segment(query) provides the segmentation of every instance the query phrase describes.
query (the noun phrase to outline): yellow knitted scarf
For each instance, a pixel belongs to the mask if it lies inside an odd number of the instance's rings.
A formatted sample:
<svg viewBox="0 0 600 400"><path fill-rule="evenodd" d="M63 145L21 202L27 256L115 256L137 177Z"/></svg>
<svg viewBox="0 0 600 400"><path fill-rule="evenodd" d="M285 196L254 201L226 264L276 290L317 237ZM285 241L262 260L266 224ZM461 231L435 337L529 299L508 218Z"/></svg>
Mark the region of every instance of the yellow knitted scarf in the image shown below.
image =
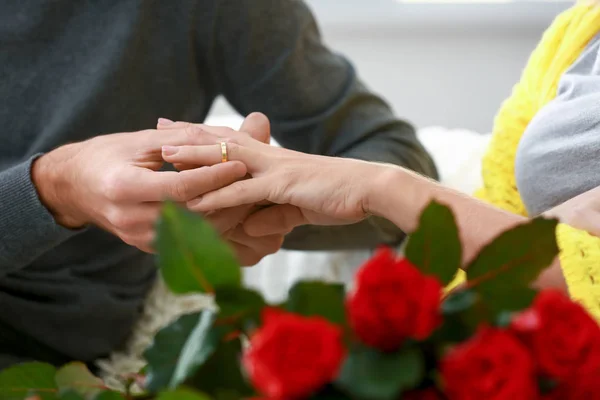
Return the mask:
<svg viewBox="0 0 600 400"><path fill-rule="evenodd" d="M526 211L517 189L514 170L516 152L521 138L529 123L539 110L556 97L559 80L567 69L575 62L590 41L600 30L600 6L578 4L562 13L547 30L538 46L532 54L519 82L514 88L512 94L503 104L495 120L492 140L488 151L483 160L482 171L484 186L476 193L476 197L513 213L526 216ZM579 301L600 321L600 239L561 224L557 230L557 240L561 250L560 261L572 297Z"/></svg>

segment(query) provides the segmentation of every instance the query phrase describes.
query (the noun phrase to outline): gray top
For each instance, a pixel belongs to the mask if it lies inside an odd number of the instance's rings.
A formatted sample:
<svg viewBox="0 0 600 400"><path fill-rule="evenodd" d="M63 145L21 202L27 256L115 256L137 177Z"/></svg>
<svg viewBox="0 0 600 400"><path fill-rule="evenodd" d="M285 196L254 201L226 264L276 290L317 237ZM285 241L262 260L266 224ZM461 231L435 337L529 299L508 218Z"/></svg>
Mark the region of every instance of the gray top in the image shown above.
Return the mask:
<svg viewBox="0 0 600 400"><path fill-rule="evenodd" d="M59 227L39 200L30 178L30 163L36 156L68 142L83 140L101 134L154 128L158 117L189 121L203 121L217 95L222 94L243 115L260 110L272 119L272 134L280 144L301 151L381 161L403 165L427 175L436 176L432 161L417 140L412 126L396 118L388 106L361 83L349 61L327 49L321 41L315 21L305 4L296 0L207 0L147 1L136 0L70 1L17 0L3 2L0 17L0 306L0 353L13 353L13 357L0 357L0 366L16 359L37 358L59 363L72 359L90 361L111 351L125 339L155 273L152 258L97 228L76 232ZM304 227L293 232L285 242L288 249L335 249L373 246L400 240L403 234L388 221L373 219L352 227Z"/></svg>
<svg viewBox="0 0 600 400"><path fill-rule="evenodd" d="M518 149L515 168L517 185L525 205L530 215L537 215L554 207L580 194L600 185L599 161L600 155L600 34L588 46L576 62L566 71L559 84L557 97L542 109L531 122L525 132Z"/></svg>

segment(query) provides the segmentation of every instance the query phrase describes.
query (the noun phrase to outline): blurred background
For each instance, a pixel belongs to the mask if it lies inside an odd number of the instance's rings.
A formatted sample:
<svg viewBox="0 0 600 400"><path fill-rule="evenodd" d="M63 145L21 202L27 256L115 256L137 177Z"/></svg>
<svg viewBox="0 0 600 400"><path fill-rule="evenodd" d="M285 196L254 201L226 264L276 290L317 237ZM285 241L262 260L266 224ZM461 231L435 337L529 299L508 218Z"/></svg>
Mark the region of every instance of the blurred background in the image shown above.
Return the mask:
<svg viewBox="0 0 600 400"><path fill-rule="evenodd" d="M386 98L399 116L408 119L420 128L435 126L466 129L478 132L490 132L494 113L503 99L509 94L512 86L517 80L529 54L555 16L571 5L573 1L545 0L507 0L503 1L491 0L306 0L316 16L326 43L335 50L344 54L352 61L361 77L369 87ZM233 112L224 100L220 99L213 108L213 116L229 115Z"/></svg>

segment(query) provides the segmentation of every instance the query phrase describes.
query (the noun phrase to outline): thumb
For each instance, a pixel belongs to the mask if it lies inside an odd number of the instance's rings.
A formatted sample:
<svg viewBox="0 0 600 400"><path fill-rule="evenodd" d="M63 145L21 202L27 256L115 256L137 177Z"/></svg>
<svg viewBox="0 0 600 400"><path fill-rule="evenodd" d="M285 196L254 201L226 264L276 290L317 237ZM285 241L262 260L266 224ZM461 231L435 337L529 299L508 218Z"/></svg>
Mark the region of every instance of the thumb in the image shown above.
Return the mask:
<svg viewBox="0 0 600 400"><path fill-rule="evenodd" d="M270 123L268 118L263 114L259 112L255 112L248 115L243 122L239 131L248 133L252 138L261 142L268 144L270 143Z"/></svg>

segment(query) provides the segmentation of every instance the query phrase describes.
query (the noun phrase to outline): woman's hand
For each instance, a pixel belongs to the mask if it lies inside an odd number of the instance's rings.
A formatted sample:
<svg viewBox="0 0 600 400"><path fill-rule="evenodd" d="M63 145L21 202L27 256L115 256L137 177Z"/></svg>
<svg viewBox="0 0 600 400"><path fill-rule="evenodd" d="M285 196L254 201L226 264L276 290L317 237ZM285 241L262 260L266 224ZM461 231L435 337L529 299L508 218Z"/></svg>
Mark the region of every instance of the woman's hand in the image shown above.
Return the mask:
<svg viewBox="0 0 600 400"><path fill-rule="evenodd" d="M213 212L202 214L206 219L229 244L234 250L241 264L247 266L256 264L265 256L280 250L286 232L253 236L248 235L244 230L243 223L258 207L254 203L235 207L223 209ZM182 122L175 122L161 117L158 122L157 129L165 132L177 130L183 130L192 138L200 134L213 139L208 143L217 143L228 138L235 138L239 136L251 138L264 143L270 143L270 124L267 117L259 113L252 113L244 119L239 131L235 131L227 127L210 127L210 133L205 125ZM174 163L175 168L181 171L196 169L203 166L195 164L184 164Z"/></svg>
<svg viewBox="0 0 600 400"><path fill-rule="evenodd" d="M289 231L295 226L305 224L326 225L354 223L366 217L367 206L366 201L377 176L385 166L361 161L312 155L275 147L260 142L248 137L237 137L226 142L228 160L244 162L252 178L240 181L190 201L187 205L192 211L205 212L247 204L266 202L276 204L255 213L246 222L246 230L255 235L279 233L264 231L278 226L278 231ZM163 157L166 162L210 166L221 162L221 145L203 146L183 146L163 148Z"/></svg>
<svg viewBox="0 0 600 400"><path fill-rule="evenodd" d="M559 219L562 222L575 228L584 230L595 236L600 236L600 186L571 199L545 213L545 216Z"/></svg>

